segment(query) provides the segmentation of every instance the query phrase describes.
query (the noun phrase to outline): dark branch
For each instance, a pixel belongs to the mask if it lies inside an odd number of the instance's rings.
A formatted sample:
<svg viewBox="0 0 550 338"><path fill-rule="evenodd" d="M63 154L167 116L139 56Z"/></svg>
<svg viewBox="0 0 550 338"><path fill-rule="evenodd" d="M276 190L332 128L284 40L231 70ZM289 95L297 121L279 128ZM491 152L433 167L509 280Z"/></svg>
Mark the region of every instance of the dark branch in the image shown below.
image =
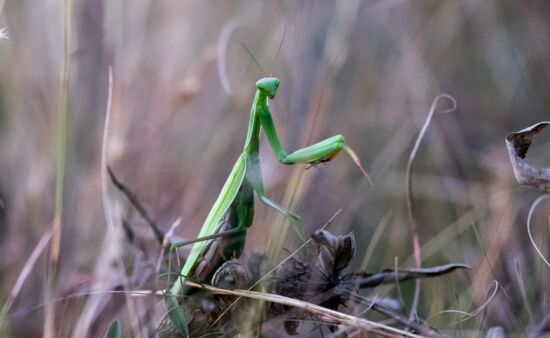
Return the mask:
<svg viewBox="0 0 550 338"><path fill-rule="evenodd" d="M121 182L118 179L113 172L111 168L108 166L106 167L112 182L118 190L122 192L126 197L133 207L137 210L140 215L146 222L154 233L155 237L162 246L165 235L163 231L157 226L157 222L151 218L147 211L139 201L135 194L127 187Z"/></svg>

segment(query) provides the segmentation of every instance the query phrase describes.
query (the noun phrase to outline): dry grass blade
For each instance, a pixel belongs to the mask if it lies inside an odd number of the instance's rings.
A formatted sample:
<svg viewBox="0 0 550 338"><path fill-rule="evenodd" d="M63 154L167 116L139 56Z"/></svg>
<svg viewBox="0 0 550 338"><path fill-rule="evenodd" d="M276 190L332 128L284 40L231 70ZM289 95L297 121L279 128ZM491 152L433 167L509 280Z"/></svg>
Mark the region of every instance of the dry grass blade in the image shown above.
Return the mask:
<svg viewBox="0 0 550 338"><path fill-rule="evenodd" d="M371 309L388 318L400 324L424 337L440 337L441 334L429 326L423 320L412 321L403 315L375 301L363 296L345 289L338 288L340 292L347 294L351 300L359 304L367 305L367 310Z"/></svg>
<svg viewBox="0 0 550 338"><path fill-rule="evenodd" d="M102 139L101 160L101 165L100 169L101 177L101 184L102 202L104 211L104 215L107 222L109 228L114 228L114 222L112 217L112 213L111 206L109 202L107 191L107 181L106 174L104 168L107 162L108 143L112 109L113 83L113 72L112 67L109 67L108 73L109 77L108 88L108 94L106 107L104 127ZM109 175L111 175L111 180L113 177L109 169Z"/></svg>
<svg viewBox="0 0 550 338"><path fill-rule="evenodd" d="M24 265L22 270L18 277L5 302L0 313L0 321L3 321L8 313L15 299L19 293L25 281L31 272L37 260L46 247L50 240L52 236L52 231L48 230L42 237L29 257Z"/></svg>
<svg viewBox="0 0 550 338"><path fill-rule="evenodd" d="M326 323L345 326L357 329L366 332L372 332L391 337L404 337L419 338L424 336L402 330L380 323L357 317L304 301L275 294L259 292L247 290L228 290L208 285L185 281L186 286L194 288L207 290L214 294L235 296L266 301L298 308L318 316ZM143 290L111 290L82 292L70 295L53 300L53 302L58 302L76 298L98 295L110 294L114 295L119 294L130 297L142 298L151 296L164 297L165 295L164 291ZM33 311L47 305L43 303L24 312L23 314ZM22 313L10 314L10 316L20 316Z"/></svg>
<svg viewBox="0 0 550 338"><path fill-rule="evenodd" d="M373 186L373 181L369 174L368 174L362 165L362 164L358 156L349 146L345 145L344 149L349 155L351 157L355 164L366 178L369 182L370 185Z"/></svg>
<svg viewBox="0 0 550 338"><path fill-rule="evenodd" d="M46 300L54 299L56 294L59 280L59 264L61 248L63 205L63 200L67 146L69 86L70 74L71 25L72 23L72 6L73 4L71 0L64 0L61 6L63 20L62 24L63 44L63 53L60 78L61 79L58 97L56 122L57 126L56 135L56 162L55 195L55 208L52 226L52 240L49 261L50 259L47 279ZM56 336L55 322L56 310L54 304L45 306L43 336L47 338Z"/></svg>
<svg viewBox="0 0 550 338"><path fill-rule="evenodd" d="M318 316L328 323L352 327L369 332L375 332L386 336L413 337L422 337L413 333L405 331L379 323L360 318L333 310L317 305L296 299L274 294L245 290L230 290L222 289L211 286L198 284L186 281L186 285L197 288L205 289L215 294L243 297L276 303L302 309L303 310Z"/></svg>

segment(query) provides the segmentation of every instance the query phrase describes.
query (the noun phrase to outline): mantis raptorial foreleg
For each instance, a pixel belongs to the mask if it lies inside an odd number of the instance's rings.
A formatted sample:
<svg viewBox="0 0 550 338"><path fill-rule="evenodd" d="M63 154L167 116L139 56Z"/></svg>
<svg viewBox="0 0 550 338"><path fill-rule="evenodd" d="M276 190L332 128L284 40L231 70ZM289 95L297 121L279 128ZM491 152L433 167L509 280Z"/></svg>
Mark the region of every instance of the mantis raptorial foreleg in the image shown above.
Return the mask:
<svg viewBox="0 0 550 338"><path fill-rule="evenodd" d="M279 140L269 109L266 105L259 113L264 131L273 151L279 162L287 165L296 163L313 164L329 161L337 155L343 148L345 144L345 141L343 135L336 135L314 144L297 150L289 154L281 147Z"/></svg>
<svg viewBox="0 0 550 338"><path fill-rule="evenodd" d="M173 242L170 246L171 251L175 250L182 247L199 242L213 240L213 239L217 239L221 237L228 237L234 235L241 234L246 230L234 228L236 229L232 229L222 232L217 232L211 235L206 236L197 238L190 240L174 243Z"/></svg>
<svg viewBox="0 0 550 338"><path fill-rule="evenodd" d="M254 212L253 199L254 191L261 201L285 215L295 220L300 220L297 216L266 197L264 190L260 167L259 152L259 138L262 127L276 158L283 164L289 164L302 163L312 165L332 160L342 149L347 151L364 173L357 157L352 150L345 145L344 137L340 135L333 136L317 143L297 150L289 154L281 146L267 101L275 97L280 81L276 78L262 78L256 84L257 89L250 113L247 135L243 151L238 158L220 193L202 226L198 237L205 240L194 243L190 254L182 269L181 273L167 294L166 301L170 319L181 334L188 335L187 319L184 310L178 307L176 297L185 293L184 283L187 278L193 279L198 277L203 278L207 274L201 273L196 268L209 263L209 271L213 271L223 263L223 257L209 261L212 250L212 246L222 232L231 231L243 231L241 239L233 247L225 248L240 253L244 244L246 229L252 224ZM230 213L227 227L218 227L222 218L228 212Z"/></svg>

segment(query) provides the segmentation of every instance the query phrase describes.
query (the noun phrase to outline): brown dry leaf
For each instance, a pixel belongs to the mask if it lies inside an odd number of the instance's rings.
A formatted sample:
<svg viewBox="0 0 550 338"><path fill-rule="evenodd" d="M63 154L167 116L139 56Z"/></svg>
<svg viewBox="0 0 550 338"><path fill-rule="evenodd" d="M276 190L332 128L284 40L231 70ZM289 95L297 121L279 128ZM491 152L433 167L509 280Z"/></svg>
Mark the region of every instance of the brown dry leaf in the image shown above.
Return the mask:
<svg viewBox="0 0 550 338"><path fill-rule="evenodd" d="M353 232L342 236L337 236L325 230L318 230L312 234L312 239L318 246L318 257L323 266L321 267L328 273L334 275L338 274L349 265L355 254L355 238Z"/></svg>
<svg viewBox="0 0 550 338"><path fill-rule="evenodd" d="M515 176L519 184L532 186L537 188L545 193L550 193L550 168L540 168L529 164L524 160L533 139L541 130L550 125L550 121L543 121L517 132L510 133L506 138L506 143L509 155L513 168Z"/></svg>

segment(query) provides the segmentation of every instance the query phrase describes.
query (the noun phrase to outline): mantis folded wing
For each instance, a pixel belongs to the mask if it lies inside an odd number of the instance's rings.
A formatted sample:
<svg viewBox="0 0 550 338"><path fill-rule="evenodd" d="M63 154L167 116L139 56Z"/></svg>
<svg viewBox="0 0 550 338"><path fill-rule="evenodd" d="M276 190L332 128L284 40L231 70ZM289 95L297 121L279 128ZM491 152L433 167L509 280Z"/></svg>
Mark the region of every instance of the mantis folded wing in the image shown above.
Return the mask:
<svg viewBox="0 0 550 338"><path fill-rule="evenodd" d="M257 89L251 109L246 141L243 150L233 167L220 193L201 228L199 238L209 239L194 243L191 252L182 269L180 275L166 295L166 302L170 318L180 333L186 337L189 333L185 311L178 304L176 297L186 293L184 283L187 278L192 279L197 277L197 267L206 264L212 264L208 270L213 272L225 259L232 258L218 255L213 261L205 262L206 254L210 247L209 243L222 228L220 223L226 213L230 213L228 226L223 227L224 231L235 232L241 231L242 240L231 250L239 254L242 250L247 228L252 224L254 212L253 199L253 190L261 201L290 218L299 220L298 216L280 206L265 196L260 167L259 152L259 144L260 132L262 128L278 161L283 164L303 163L313 165L331 160L343 149L347 151L359 167L364 172L357 157L351 149L345 145L344 137L340 135L335 135L320 142L295 151L289 154L281 147L268 105L268 100L275 97L280 81L276 78L262 78L256 84ZM200 282L203 280L194 280Z"/></svg>

